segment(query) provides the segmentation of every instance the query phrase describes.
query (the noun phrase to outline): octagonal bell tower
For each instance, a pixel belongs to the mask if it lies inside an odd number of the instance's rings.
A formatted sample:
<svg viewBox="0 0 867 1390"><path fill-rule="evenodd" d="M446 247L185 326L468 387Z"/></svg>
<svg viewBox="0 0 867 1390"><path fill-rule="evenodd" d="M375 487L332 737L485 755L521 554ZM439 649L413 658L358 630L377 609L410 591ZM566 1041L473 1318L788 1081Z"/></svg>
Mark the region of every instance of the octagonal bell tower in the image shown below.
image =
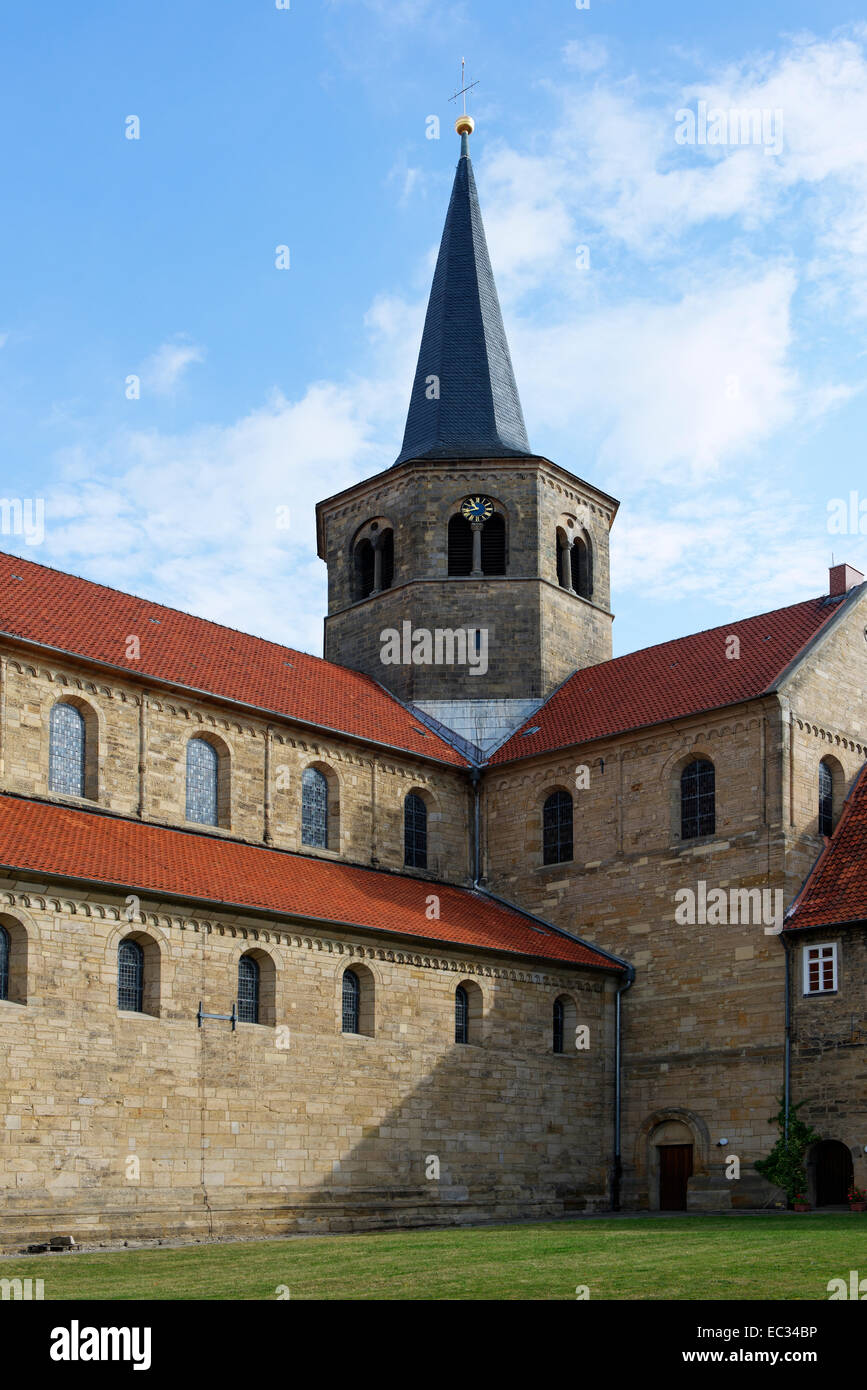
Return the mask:
<svg viewBox="0 0 867 1390"><path fill-rule="evenodd" d="M366 672L425 714L484 749L493 746L574 670L612 656L608 534L619 504L613 499L530 449L492 272L469 152L472 117L461 116L456 124L461 150L432 285L401 451L393 467L320 503L317 510L318 551L329 567L329 600L325 628L325 658Z"/></svg>

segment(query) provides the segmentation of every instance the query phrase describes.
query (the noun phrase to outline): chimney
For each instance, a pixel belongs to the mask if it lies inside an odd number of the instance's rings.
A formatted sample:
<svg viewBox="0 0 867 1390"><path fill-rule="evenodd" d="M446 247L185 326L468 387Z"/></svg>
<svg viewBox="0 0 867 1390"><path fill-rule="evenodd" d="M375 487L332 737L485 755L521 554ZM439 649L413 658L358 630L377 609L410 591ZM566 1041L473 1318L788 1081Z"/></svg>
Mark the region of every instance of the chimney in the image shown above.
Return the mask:
<svg viewBox="0 0 867 1390"><path fill-rule="evenodd" d="M864 575L852 566L844 563L830 567L830 597L841 597L851 589L862 583L864 579Z"/></svg>

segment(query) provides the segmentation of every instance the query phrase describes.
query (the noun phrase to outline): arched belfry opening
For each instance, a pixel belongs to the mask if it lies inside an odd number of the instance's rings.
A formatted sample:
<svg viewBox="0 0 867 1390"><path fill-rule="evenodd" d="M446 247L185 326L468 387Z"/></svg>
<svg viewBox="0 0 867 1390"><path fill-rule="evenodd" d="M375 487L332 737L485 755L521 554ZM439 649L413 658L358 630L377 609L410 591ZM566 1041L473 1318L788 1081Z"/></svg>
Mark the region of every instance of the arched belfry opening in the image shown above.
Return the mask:
<svg viewBox="0 0 867 1390"><path fill-rule="evenodd" d="M448 519L448 573L450 577L487 577L504 576L506 572L506 522L503 511L494 509L486 519L471 521L459 510Z"/></svg>
<svg viewBox="0 0 867 1390"><path fill-rule="evenodd" d="M586 532L577 526L572 517L563 520L556 530L556 570L558 582L562 588L586 599L593 598L593 559L591 542Z"/></svg>
<svg viewBox="0 0 867 1390"><path fill-rule="evenodd" d="M357 601L373 596L392 587L394 576L394 529L387 520L381 518L369 521L356 533L352 551L353 579L353 598Z"/></svg>

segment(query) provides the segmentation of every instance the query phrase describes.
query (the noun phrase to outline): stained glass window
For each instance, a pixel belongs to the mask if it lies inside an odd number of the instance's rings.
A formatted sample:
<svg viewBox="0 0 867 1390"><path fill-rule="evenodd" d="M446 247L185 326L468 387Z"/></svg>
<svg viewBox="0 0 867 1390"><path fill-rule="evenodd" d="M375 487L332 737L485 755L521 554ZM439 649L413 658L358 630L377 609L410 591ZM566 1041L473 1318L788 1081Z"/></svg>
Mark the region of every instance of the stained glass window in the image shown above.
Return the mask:
<svg viewBox="0 0 867 1390"><path fill-rule="evenodd" d="M715 833L715 766L708 760L700 759L692 762L683 770L681 777L681 835L683 839L695 838Z"/></svg>
<svg viewBox="0 0 867 1390"><path fill-rule="evenodd" d="M302 776L302 843L314 847L328 847L328 785L324 774L315 768L306 768Z"/></svg>
<svg viewBox="0 0 867 1390"><path fill-rule="evenodd" d="M239 961L238 980L238 1018L240 1022L259 1023L259 991L260 969L257 961L251 955L243 955Z"/></svg>
<svg viewBox="0 0 867 1390"><path fill-rule="evenodd" d="M351 970L346 970L343 976L342 999L342 1032L359 1034L359 1018L360 986L358 976Z"/></svg>
<svg viewBox="0 0 867 1390"><path fill-rule="evenodd" d="M69 795L85 796L85 725L83 715L71 704L59 702L52 707L50 717L49 754L49 790Z"/></svg>
<svg viewBox="0 0 867 1390"><path fill-rule="evenodd" d="M565 790L558 790L550 795L545 801L543 811L543 864L554 864L573 860L573 804L571 796Z"/></svg>
<svg viewBox="0 0 867 1390"><path fill-rule="evenodd" d="M137 942L127 939L118 946L118 1009L141 1012L143 995L143 968L144 960L142 948Z"/></svg>
<svg viewBox="0 0 867 1390"><path fill-rule="evenodd" d="M404 805L405 866L427 868L427 808L423 799L413 792L406 796Z"/></svg>
<svg viewBox="0 0 867 1390"><path fill-rule="evenodd" d="M187 744L186 769L186 820L207 825L218 825L218 753L212 745L203 739L191 738Z"/></svg>

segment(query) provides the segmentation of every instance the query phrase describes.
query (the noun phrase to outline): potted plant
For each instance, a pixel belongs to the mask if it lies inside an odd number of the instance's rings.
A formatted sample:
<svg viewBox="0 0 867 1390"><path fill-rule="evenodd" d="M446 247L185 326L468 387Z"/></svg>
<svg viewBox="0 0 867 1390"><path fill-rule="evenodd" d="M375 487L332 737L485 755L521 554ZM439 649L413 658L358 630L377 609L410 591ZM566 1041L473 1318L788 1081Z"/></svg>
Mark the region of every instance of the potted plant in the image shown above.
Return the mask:
<svg viewBox="0 0 867 1390"><path fill-rule="evenodd" d="M797 1212L805 1212L811 1209L807 1195L803 1193L795 1193L793 1200L794 1210Z"/></svg>
<svg viewBox="0 0 867 1390"><path fill-rule="evenodd" d="M853 1184L848 1193L848 1198L850 1210L854 1212L864 1212L867 1208L867 1192L863 1189Z"/></svg>

